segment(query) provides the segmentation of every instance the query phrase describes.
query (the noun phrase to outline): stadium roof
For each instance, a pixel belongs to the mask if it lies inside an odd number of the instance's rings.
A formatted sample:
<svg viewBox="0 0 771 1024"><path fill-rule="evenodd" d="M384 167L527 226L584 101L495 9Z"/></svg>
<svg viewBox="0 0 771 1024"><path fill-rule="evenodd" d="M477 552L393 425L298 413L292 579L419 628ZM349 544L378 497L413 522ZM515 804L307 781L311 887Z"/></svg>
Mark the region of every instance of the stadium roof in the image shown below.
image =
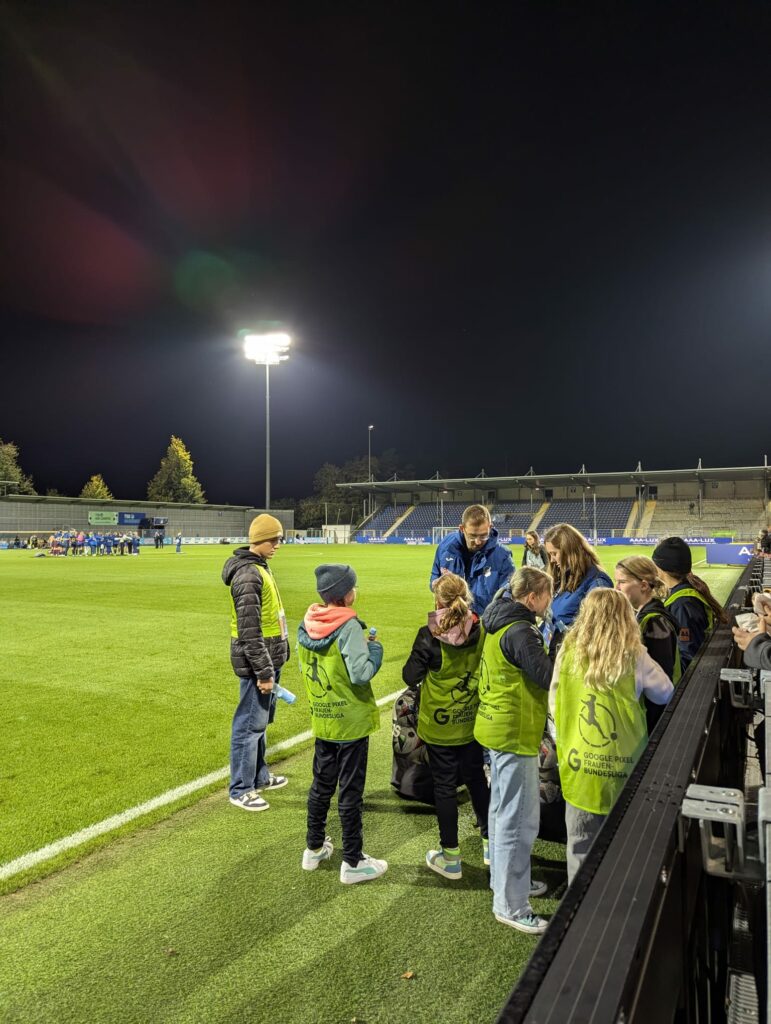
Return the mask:
<svg viewBox="0 0 771 1024"><path fill-rule="evenodd" d="M487 476L483 469L477 476L464 478L443 478L439 474L427 479L400 480L395 476L385 481L367 481L337 484L338 488L362 492L381 492L428 490L442 491L473 488L486 490L510 487L524 487L534 489L578 485L589 488L604 485L620 485L632 483L640 485L694 481L757 479L768 480L769 468L766 457L765 464L757 466L706 468L699 463L696 468L660 470L643 470L640 464L634 471L588 473L583 466L579 472L564 474L536 474L532 469L524 476Z"/></svg>

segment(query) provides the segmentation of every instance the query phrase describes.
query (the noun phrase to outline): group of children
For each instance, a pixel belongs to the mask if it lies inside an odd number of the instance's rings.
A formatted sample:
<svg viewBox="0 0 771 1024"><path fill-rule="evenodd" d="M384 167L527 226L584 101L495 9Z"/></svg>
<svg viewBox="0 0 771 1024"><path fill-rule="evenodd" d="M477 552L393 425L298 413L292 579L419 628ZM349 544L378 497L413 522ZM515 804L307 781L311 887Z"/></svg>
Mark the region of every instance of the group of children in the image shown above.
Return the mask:
<svg viewBox="0 0 771 1024"><path fill-rule="evenodd" d="M701 581L691 575L690 548L680 538L668 538L657 547L652 558L624 558L616 568L616 588L587 555L593 586L586 586L587 572L571 572L565 544L549 551L551 572L525 564L478 617L465 579L447 572L434 582L434 608L418 631L403 669L403 681L420 692L417 734L426 748L433 780L440 844L426 853L426 867L451 881L463 877L458 836L458 784L466 785L480 830L483 862L489 866L494 916L503 924L531 934L542 934L548 923L533 910L530 899L546 893L546 884L531 877L531 853L539 828L539 750L547 725L555 735L566 811L568 876L571 881L644 749L656 716L672 697L673 688L722 610ZM355 615L356 574L349 565L322 565L315 570L320 603L311 604L298 631L297 650L308 697L315 745L302 868L310 872L332 857L333 844L326 832L327 815L336 788L344 841L340 881L347 884L377 879L389 865L363 852L362 817L369 737L380 725L371 681L383 662L383 648L376 635ZM555 580L572 617L568 627L561 618L556 634L551 610ZM483 748L491 755L489 788L483 767Z"/></svg>

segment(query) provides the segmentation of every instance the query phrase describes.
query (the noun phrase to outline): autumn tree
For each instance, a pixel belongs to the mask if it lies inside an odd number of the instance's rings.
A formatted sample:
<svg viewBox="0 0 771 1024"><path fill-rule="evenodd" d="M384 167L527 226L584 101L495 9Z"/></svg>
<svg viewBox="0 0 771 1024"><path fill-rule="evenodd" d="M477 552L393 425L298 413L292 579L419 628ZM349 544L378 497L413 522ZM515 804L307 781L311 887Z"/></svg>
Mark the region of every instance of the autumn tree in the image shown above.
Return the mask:
<svg viewBox="0 0 771 1024"><path fill-rule="evenodd" d="M17 445L12 442L4 442L0 437L0 493L14 493L32 495L37 493L33 485L32 478L23 472L18 461L19 450Z"/></svg>
<svg viewBox="0 0 771 1024"><path fill-rule="evenodd" d="M113 496L106 484L101 474L93 474L83 488L80 494L80 498L85 498L105 500L111 500Z"/></svg>
<svg viewBox="0 0 771 1024"><path fill-rule="evenodd" d="M206 504L206 499L202 486L193 473L193 460L183 441L179 437L172 436L166 454L162 459L158 470L148 485L147 497L148 501L163 503L179 503Z"/></svg>

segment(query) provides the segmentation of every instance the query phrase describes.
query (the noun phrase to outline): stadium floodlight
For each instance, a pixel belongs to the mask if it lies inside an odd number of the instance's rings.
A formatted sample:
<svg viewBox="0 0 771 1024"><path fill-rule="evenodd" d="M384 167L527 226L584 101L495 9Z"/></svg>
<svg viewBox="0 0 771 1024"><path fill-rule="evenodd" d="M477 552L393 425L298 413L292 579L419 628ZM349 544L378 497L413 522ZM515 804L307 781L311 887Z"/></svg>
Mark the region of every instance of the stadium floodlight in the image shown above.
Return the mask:
<svg viewBox="0 0 771 1024"><path fill-rule="evenodd" d="M267 330L258 332L242 332L245 357L256 364L265 366L266 396L265 402L266 414L266 467L265 490L265 509L270 510L270 402L269 371L270 367L288 359L288 352L292 339L285 331Z"/></svg>

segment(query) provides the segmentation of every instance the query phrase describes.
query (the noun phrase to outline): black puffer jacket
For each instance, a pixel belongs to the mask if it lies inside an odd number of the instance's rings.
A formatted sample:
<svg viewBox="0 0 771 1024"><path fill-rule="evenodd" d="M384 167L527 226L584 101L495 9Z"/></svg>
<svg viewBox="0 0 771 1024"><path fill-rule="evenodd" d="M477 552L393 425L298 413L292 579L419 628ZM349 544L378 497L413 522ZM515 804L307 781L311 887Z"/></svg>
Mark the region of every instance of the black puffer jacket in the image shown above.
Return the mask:
<svg viewBox="0 0 771 1024"><path fill-rule="evenodd" d="M256 566L268 569L266 560L250 551L249 547L239 547L223 566L222 580L230 589L236 611L238 638L231 637L230 653L232 666L236 675L243 678L250 676L263 680L272 678L274 674L289 658L288 640L277 637L264 637L262 630L262 600L263 578Z"/></svg>

